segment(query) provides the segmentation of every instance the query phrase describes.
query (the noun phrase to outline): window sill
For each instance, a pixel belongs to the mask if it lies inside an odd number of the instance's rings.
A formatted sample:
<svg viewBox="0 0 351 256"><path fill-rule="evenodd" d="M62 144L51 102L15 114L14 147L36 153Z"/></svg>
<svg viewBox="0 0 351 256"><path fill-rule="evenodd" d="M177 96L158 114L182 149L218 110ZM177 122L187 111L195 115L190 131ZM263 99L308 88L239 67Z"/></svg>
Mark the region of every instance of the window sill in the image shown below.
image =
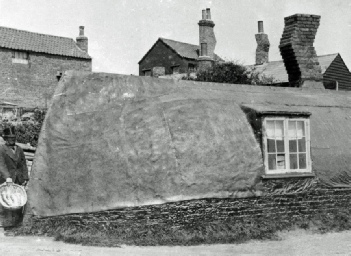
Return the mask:
<svg viewBox="0 0 351 256"><path fill-rule="evenodd" d="M282 173L280 174L266 174L261 176L263 180L264 179L272 179L289 178L304 178L315 177L315 174L313 173Z"/></svg>
<svg viewBox="0 0 351 256"><path fill-rule="evenodd" d="M28 60L24 59L17 59L13 58L12 61L12 63L23 64L28 64Z"/></svg>

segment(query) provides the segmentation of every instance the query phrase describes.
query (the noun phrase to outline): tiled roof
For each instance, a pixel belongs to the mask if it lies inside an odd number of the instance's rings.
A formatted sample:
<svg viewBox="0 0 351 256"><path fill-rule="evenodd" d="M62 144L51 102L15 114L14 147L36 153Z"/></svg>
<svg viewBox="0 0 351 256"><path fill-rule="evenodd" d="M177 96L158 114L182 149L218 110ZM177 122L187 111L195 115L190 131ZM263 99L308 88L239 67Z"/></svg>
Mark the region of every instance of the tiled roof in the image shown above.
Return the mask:
<svg viewBox="0 0 351 256"><path fill-rule="evenodd" d="M172 40L163 38L160 38L162 41L174 50L181 56L185 58L196 59L198 59L199 55L200 48L199 45L194 45L177 41ZM217 61L223 61L218 55L214 54L214 59Z"/></svg>
<svg viewBox="0 0 351 256"><path fill-rule="evenodd" d="M256 71L268 77L274 77L277 82L288 82L288 75L283 61L282 60L280 61L274 61L260 65L251 65L250 68L254 68ZM325 74L324 73L338 54L339 53L334 53L336 54L332 54L317 56L319 62L322 70L322 74Z"/></svg>
<svg viewBox="0 0 351 256"><path fill-rule="evenodd" d="M180 56L184 58L193 59L198 59L199 55L200 48L199 45L195 45L181 42L173 40L163 38L159 38L159 40L166 44L168 46L172 49ZM214 56L215 61L222 61L224 60L217 55L215 53ZM139 62L140 63L147 55L151 50L153 46L143 57Z"/></svg>
<svg viewBox="0 0 351 256"><path fill-rule="evenodd" d="M71 38L62 37L36 33L27 31L4 27L0 27L0 47L12 49L44 53L65 56L88 59L91 59L91 57L77 46L75 41Z"/></svg>

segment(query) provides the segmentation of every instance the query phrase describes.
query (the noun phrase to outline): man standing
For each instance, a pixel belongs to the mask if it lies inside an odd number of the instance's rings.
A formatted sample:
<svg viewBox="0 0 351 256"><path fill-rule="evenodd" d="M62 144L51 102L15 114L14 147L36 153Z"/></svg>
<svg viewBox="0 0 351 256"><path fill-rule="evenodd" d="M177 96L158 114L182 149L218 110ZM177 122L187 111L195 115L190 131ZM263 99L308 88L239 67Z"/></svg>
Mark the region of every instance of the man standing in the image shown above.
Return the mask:
<svg viewBox="0 0 351 256"><path fill-rule="evenodd" d="M25 156L23 151L20 147L15 144L16 140L15 127L13 126L8 126L3 129L3 138L5 141L5 145L0 145L0 184L6 181L8 183L14 182L14 183L25 186L29 179L27 166Z"/></svg>
<svg viewBox="0 0 351 256"><path fill-rule="evenodd" d="M8 126L3 129L3 138L6 144L0 145L0 184L5 183L10 184L14 183L25 186L29 180L28 173L25 156L23 151L20 147L15 144L16 143L15 126ZM22 209L13 211L7 210L0 205L0 227L10 227L16 225L21 222L23 214Z"/></svg>

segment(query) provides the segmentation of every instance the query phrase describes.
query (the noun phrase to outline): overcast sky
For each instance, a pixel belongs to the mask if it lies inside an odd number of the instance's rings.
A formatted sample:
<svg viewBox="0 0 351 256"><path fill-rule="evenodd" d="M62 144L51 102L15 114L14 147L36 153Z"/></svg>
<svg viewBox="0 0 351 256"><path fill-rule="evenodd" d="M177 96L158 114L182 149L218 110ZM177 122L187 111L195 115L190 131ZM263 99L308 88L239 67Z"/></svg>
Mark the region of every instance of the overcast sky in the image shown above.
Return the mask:
<svg viewBox="0 0 351 256"><path fill-rule="evenodd" d="M257 32L257 20L263 20L265 33L267 33L271 44L269 57L271 61L281 59L278 46L284 27L284 17L297 13L314 14L321 15L321 21L314 44L318 55L334 53L340 53L346 64L351 70L351 0L332 1L328 0L194 0L25 0L0 0L0 26L4 26L36 32L74 38L78 35L80 25L85 25L85 34L89 39L89 53L93 58L93 71L126 74L138 74L138 62L151 47L159 37L167 38L198 45L198 22L201 18L201 9L211 8L212 19L215 23L214 29L217 40L215 52L223 58L229 60L237 60L245 64L253 64L255 60L256 41L254 36Z"/></svg>

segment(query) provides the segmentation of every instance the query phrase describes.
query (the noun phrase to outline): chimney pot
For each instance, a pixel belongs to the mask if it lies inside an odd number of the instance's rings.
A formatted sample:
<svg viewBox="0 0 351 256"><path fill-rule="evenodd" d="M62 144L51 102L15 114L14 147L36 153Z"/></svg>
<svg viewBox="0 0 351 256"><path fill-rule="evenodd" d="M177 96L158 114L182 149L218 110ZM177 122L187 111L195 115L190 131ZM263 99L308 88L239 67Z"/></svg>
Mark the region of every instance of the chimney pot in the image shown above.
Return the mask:
<svg viewBox="0 0 351 256"><path fill-rule="evenodd" d="M211 17L210 8L207 8L206 11L207 15L207 19L211 20Z"/></svg>
<svg viewBox="0 0 351 256"><path fill-rule="evenodd" d="M79 35L76 39L77 45L80 49L86 52L88 52L88 39L85 35L84 37L84 26L79 26Z"/></svg>
<svg viewBox="0 0 351 256"><path fill-rule="evenodd" d="M206 10L204 10L206 9L202 10L202 20L205 20L206 18Z"/></svg>
<svg viewBox="0 0 351 256"><path fill-rule="evenodd" d="M263 21L258 21L258 33L264 33L263 25Z"/></svg>
<svg viewBox="0 0 351 256"><path fill-rule="evenodd" d="M84 36L84 26L79 26L79 36Z"/></svg>

